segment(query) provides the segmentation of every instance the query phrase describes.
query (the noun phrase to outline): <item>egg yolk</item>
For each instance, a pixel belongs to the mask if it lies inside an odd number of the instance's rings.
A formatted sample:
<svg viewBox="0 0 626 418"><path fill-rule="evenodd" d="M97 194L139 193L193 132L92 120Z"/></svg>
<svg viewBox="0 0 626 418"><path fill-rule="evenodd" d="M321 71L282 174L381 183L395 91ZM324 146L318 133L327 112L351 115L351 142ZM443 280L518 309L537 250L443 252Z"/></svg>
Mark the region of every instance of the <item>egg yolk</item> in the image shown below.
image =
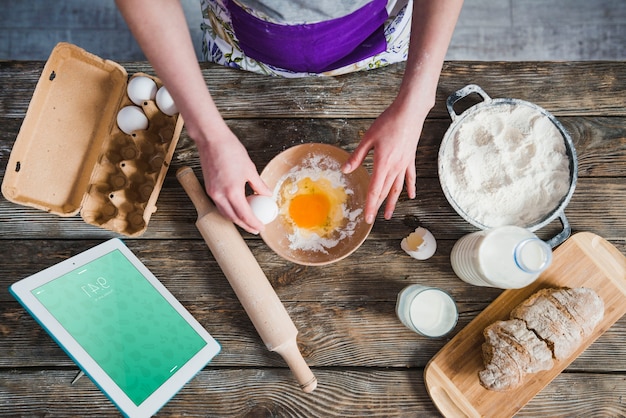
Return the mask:
<svg viewBox="0 0 626 418"><path fill-rule="evenodd" d="M308 194L301 194L296 196L291 200L289 208L289 214L294 223L299 227L308 229L313 228L322 227L327 223L331 205L327 196L322 193L310 193Z"/></svg>
<svg viewBox="0 0 626 418"><path fill-rule="evenodd" d="M345 189L341 186L334 186L329 179L323 177L316 179L307 176L299 179L289 179L282 184L277 202L283 219L300 233L305 235L314 234L320 237L326 237L345 224L344 208L348 197Z"/></svg>

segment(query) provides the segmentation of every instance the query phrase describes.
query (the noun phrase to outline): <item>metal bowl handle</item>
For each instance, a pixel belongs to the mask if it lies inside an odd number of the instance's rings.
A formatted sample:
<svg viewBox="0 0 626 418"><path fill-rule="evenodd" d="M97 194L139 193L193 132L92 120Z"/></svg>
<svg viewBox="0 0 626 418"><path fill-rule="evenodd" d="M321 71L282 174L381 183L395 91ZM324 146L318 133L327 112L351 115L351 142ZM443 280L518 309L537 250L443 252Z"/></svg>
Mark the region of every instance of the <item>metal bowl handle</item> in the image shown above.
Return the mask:
<svg viewBox="0 0 626 418"><path fill-rule="evenodd" d="M469 84L449 96L446 103L448 111L453 122L459 116L454 110L454 105L460 100L468 96L473 93L477 94L485 101L490 101L491 99L485 92L482 88L477 85L473 84Z"/></svg>
<svg viewBox="0 0 626 418"><path fill-rule="evenodd" d="M545 241L552 248L554 248L561 244L570 237L571 233L571 227L564 213L565 212L561 212L558 217L563 227L562 231L550 239Z"/></svg>

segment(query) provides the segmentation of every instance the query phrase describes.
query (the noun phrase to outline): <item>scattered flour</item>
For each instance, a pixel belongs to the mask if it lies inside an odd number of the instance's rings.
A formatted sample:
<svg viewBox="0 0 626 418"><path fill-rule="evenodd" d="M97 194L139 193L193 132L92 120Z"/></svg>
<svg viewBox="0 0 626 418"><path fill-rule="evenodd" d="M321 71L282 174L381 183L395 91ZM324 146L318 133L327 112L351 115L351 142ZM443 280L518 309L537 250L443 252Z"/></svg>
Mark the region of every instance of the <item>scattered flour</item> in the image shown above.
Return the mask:
<svg viewBox="0 0 626 418"><path fill-rule="evenodd" d="M277 181L274 191L274 196L280 209L280 218L290 232L288 236L291 250L295 250L328 253L328 249L335 247L343 240L354 235L358 219L363 210L359 208L350 209L349 197L354 194L341 170L341 164L330 156L312 154L300 164L292 169ZM348 196L348 202L343 202L324 230L319 228L313 230L298 227L290 218L288 213L290 200L299 193L298 182L308 177L315 182L326 179L333 188ZM333 190L325 190L329 195L333 194Z"/></svg>
<svg viewBox="0 0 626 418"><path fill-rule="evenodd" d="M500 104L481 110L463 120L453 137L449 139L443 154L441 164L442 183L447 186L450 196L468 216L486 227L513 225L528 227L539 222L556 209L569 190L570 184L570 167L563 136L549 118L537 110L525 105Z"/></svg>

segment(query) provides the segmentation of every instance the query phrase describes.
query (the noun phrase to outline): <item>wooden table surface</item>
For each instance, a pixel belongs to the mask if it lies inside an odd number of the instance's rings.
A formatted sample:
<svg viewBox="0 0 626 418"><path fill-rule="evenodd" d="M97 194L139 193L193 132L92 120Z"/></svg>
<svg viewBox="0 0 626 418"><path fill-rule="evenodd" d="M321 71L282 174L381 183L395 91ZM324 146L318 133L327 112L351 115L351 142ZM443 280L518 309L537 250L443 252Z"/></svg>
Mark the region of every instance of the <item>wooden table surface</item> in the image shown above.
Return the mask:
<svg viewBox="0 0 626 418"><path fill-rule="evenodd" d="M265 347L195 227L196 211L174 176L177 169L186 164L201 174L195 146L184 130L146 234L124 242L222 345L222 352L160 411L159 416L439 416L424 386L424 366L443 345L500 294L501 290L473 287L455 278L448 259L455 240L475 229L454 212L445 199L438 182L436 161L439 144L451 121L444 104L447 96L471 82L480 85L492 98L509 97L531 101L553 113L571 134L579 158L579 180L573 197L565 212L574 232L589 231L602 236L626 254L626 62L533 62L523 63L446 62L440 81L436 104L425 124L416 160L418 197L411 201L403 193L393 218L386 222L380 214L367 241L344 261L321 267L306 267L287 262L273 253L258 236L243 235L299 330L299 347L320 382L317 390L309 395L301 392L282 358ZM70 386L78 368L6 291L10 284L117 235L84 223L80 217L63 218L10 203L3 196L0 201L0 337L0 415L115 416L119 413L87 377ZM370 124L393 99L402 77L403 65L334 78L285 79L264 77L203 63L205 80L229 125L246 146L260 171L278 152L300 143L324 141L352 151ZM518 416L624 416L626 409L626 318L621 319L519 412ZM457 302L461 317L455 330L448 338L428 339L406 330L394 314L397 292L412 283L428 284L448 290ZM44 62L0 62L0 176L4 175L8 158ZM438 252L428 261L413 260L400 249L400 241L418 225L428 228L438 240ZM139 71L155 74L147 63L122 63L130 74ZM560 229L557 221L538 232L547 238ZM372 170L371 154L365 168Z"/></svg>

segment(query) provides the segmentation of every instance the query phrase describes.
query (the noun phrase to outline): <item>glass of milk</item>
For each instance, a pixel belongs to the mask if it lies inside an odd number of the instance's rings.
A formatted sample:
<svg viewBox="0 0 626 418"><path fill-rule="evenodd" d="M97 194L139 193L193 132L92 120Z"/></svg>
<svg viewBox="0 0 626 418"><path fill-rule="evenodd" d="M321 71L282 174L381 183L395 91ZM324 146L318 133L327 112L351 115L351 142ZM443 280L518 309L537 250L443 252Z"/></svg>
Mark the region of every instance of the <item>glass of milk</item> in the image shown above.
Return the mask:
<svg viewBox="0 0 626 418"><path fill-rule="evenodd" d="M421 335L428 337L441 337L453 330L457 322L458 316L457 308L455 302L449 294L441 289L414 284L403 289L398 295L396 307L396 313L401 322L408 328Z"/></svg>

